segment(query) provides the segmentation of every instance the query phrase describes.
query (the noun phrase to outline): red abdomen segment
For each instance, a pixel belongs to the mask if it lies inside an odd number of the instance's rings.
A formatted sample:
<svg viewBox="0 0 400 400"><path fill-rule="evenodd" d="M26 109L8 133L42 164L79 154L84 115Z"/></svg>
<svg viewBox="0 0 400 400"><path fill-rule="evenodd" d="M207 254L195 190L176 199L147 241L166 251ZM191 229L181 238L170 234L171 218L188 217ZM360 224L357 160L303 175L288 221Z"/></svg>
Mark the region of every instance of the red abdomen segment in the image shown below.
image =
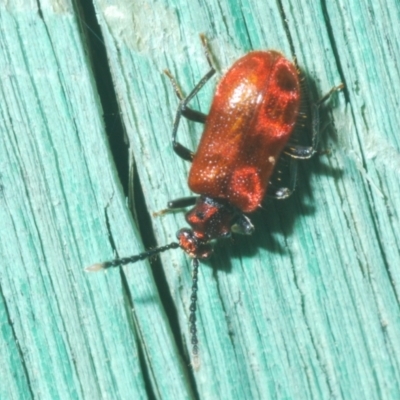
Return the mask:
<svg viewBox="0 0 400 400"><path fill-rule="evenodd" d="M298 72L295 66L277 51L254 51L238 60L224 76L218 85L202 137L189 174L189 187L193 192L211 197L226 199L245 213L254 211L260 204L265 194L269 180L277 160L295 126L299 110L300 100L300 85Z"/></svg>

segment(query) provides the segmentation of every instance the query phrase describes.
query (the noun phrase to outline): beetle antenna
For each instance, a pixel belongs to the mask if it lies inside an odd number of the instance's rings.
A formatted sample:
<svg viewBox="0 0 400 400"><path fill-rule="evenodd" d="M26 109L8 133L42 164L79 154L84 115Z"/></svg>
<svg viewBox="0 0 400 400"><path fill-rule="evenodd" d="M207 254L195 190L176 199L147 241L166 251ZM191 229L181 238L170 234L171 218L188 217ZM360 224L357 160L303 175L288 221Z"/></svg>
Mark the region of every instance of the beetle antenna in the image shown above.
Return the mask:
<svg viewBox="0 0 400 400"><path fill-rule="evenodd" d="M178 243L173 242L169 244L161 247L160 247L149 250L140 254L128 257L116 259L102 263L97 263L85 268L85 271L90 272L95 272L106 269L112 267L116 267L128 264L128 263L132 263L149 258L159 253L166 251L170 249L174 249L180 247Z"/></svg>
<svg viewBox="0 0 400 400"><path fill-rule="evenodd" d="M192 284L191 301L189 309L190 311L189 320L190 328L189 328L191 336L192 352L194 359L197 359L198 355L198 342L197 331L196 318L197 300L198 280L198 276L199 262L197 258L193 258L192 263L193 267L192 276Z"/></svg>

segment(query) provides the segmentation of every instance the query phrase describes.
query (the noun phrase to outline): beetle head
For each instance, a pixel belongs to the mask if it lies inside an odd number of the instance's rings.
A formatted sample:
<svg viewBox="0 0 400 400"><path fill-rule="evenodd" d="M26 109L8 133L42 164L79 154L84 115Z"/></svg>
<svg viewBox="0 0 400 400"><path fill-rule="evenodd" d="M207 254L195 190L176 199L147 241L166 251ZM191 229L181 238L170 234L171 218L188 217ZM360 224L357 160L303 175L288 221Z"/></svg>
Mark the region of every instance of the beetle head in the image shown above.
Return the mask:
<svg viewBox="0 0 400 400"><path fill-rule="evenodd" d="M207 258L211 255L213 251L212 247L208 242L204 242L197 238L192 229L185 228L181 228L177 233L177 238L179 242L179 246L191 257L194 258L203 259Z"/></svg>

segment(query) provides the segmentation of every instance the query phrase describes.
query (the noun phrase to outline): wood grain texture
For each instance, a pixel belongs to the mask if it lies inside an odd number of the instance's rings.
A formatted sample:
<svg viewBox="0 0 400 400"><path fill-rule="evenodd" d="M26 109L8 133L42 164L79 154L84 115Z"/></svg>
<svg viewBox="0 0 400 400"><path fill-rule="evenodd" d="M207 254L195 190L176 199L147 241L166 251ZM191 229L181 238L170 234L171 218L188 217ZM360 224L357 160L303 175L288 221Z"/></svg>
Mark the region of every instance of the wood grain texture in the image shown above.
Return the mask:
<svg viewBox="0 0 400 400"><path fill-rule="evenodd" d="M153 359L154 367L165 371L152 386L155 394L165 393L172 397L191 392L186 383L179 360L148 265L143 263L126 275L135 288L132 307L124 294L120 273L88 276L82 268L100 259L114 257L110 237L118 244L118 253L140 252L140 240L124 199L110 154L102 120L102 112L74 8L67 2L43 3L40 12L33 1L30 7L16 3L1 10L2 43L0 52L2 77L1 128L1 242L2 332L1 349L2 369L6 375L1 386L1 399L39 398L43 399L70 398L147 398L146 385L138 357ZM146 322L142 330L137 322L144 318ZM150 340L140 345L140 356L137 346L147 336Z"/></svg>
<svg viewBox="0 0 400 400"><path fill-rule="evenodd" d="M147 262L102 274L84 274L83 267L97 261L138 253L142 248L138 229L128 210L105 133L99 96L89 60L87 39L81 32L81 10L69 1L14 1L0 4L1 137L0 148L0 286L0 360L2 372L1 398L91 398L312 399L395 399L400 397L400 292L399 216L400 188L399 46L400 4L394 0L369 2L333 0L328 2L286 1L210 1L94 0L124 126L129 142L129 153L136 165L149 213L164 209L168 200L189 195L186 180L189 165L175 156L169 143L177 100L162 70L168 67L187 94L208 69L198 35L205 32L220 72L226 70L238 57L253 49L277 49L297 61L313 83L313 94L317 99L334 85L344 81L347 90L333 97L322 122L332 121L323 133L322 148L329 148L331 153L302 164L298 189L291 199L281 202L268 201L264 209L251 215L257 234L218 244L213 259L201 265L199 280L199 309L200 369L193 372L188 365L188 313L191 279L190 260L177 249L160 257L180 326L170 326ZM155 236L160 245L174 241L176 230L185 225L182 212L151 219ZM182 143L195 150L202 127L184 123L178 133ZM212 97L213 81L196 98L192 106L206 113Z"/></svg>

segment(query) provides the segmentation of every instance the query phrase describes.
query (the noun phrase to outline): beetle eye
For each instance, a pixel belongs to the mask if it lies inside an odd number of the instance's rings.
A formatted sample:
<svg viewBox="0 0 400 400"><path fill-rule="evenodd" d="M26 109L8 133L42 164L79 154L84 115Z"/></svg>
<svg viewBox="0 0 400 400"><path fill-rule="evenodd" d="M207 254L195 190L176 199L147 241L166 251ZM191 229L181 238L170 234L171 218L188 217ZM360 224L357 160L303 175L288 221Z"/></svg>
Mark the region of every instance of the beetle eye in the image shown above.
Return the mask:
<svg viewBox="0 0 400 400"><path fill-rule="evenodd" d="M203 220L205 216L205 214L203 212L199 211L196 212L196 217L201 220Z"/></svg>

